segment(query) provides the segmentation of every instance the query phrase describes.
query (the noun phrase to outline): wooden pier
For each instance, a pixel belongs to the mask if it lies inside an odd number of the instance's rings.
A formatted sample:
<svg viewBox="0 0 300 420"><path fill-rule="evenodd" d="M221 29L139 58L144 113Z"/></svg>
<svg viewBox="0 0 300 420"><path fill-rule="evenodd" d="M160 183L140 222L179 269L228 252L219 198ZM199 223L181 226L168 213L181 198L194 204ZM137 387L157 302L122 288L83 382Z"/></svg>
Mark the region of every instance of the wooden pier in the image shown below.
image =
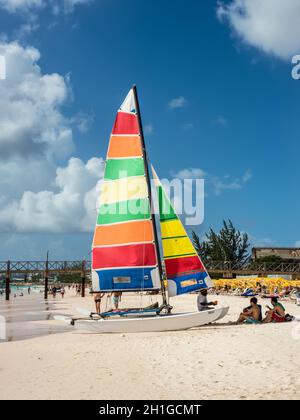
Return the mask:
<svg viewBox="0 0 300 420"><path fill-rule="evenodd" d="M0 274L5 275L5 294L6 300L9 300L10 281L13 274L24 274L25 277L31 274L43 274L45 281L45 299L47 299L48 281L50 275L61 274L80 274L81 278L81 293L84 298L86 281L87 277L90 277L91 265L91 261L49 261L0 261ZM206 264L206 268L210 274L215 274L219 273L227 278L231 278L237 275L256 275L260 277L271 275L290 275L294 278L300 278L300 262L291 263L291 262L264 263L252 261L243 265L220 261L212 261Z"/></svg>

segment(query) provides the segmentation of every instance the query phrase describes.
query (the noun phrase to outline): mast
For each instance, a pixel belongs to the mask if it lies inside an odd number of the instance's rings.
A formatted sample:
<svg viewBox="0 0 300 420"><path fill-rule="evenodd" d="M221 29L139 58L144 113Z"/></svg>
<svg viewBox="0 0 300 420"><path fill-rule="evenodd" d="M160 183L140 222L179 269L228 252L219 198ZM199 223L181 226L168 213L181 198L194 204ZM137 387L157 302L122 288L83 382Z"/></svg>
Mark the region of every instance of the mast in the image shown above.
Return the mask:
<svg viewBox="0 0 300 420"><path fill-rule="evenodd" d="M157 230L155 215L152 198L151 188L151 184L148 165L148 160L144 137L141 117L138 97L136 85L132 86L133 91L135 103L138 122L141 141L142 147L144 164L146 180L148 188L149 195L150 209L152 217L152 223L154 235L154 239L156 252L157 256L157 261L160 279L161 284L162 296L164 305L168 305L166 294L166 290L163 277L163 273L160 253Z"/></svg>

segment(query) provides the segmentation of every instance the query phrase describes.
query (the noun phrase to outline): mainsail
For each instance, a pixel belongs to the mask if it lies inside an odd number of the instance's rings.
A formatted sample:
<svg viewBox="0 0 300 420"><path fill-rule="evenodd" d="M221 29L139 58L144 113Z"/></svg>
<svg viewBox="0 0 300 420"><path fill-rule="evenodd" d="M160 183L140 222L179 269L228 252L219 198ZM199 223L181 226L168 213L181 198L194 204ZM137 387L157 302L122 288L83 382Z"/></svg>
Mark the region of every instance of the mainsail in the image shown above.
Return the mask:
<svg viewBox="0 0 300 420"><path fill-rule="evenodd" d="M94 235L92 250L92 271L93 291L107 291L146 290L161 289L161 276L159 272L158 250L155 240L154 224L151 208L151 195L145 151L143 146L142 131L135 88L129 91L126 98L118 111L111 135L107 155L104 177L100 199L100 205Z"/></svg>
<svg viewBox="0 0 300 420"><path fill-rule="evenodd" d="M174 209L156 173L152 166L152 172L158 196L159 209L164 261L168 285L168 295L170 297L206 288L212 287L212 282L204 266Z"/></svg>

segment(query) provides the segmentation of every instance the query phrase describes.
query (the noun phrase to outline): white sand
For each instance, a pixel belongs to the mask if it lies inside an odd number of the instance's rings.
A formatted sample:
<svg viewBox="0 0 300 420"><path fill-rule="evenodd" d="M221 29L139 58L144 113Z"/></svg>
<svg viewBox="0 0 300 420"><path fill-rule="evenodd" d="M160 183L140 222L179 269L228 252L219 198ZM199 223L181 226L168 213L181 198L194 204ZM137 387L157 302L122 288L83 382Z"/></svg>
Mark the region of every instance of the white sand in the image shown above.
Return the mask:
<svg viewBox="0 0 300 420"><path fill-rule="evenodd" d="M38 325L53 334L19 341L0 343L0 399L169 399L300 399L300 322L281 324L228 326L223 324L231 320L235 320L242 307L247 306L247 300L238 297L218 296L220 303L230 305L229 315L217 324L192 330L180 332L102 335L95 335L76 332L69 327L67 332L56 333L61 326L58 321L50 320L31 321L31 325ZM72 293L63 302L58 296L55 313L76 314L75 307L94 307L90 297L84 298L74 297ZM172 301L178 311L195 309L195 294L177 298ZM300 314L300 308L293 304L284 302L287 311L294 314ZM6 315L15 313L17 304L12 302ZM262 300L263 305L269 301Z"/></svg>

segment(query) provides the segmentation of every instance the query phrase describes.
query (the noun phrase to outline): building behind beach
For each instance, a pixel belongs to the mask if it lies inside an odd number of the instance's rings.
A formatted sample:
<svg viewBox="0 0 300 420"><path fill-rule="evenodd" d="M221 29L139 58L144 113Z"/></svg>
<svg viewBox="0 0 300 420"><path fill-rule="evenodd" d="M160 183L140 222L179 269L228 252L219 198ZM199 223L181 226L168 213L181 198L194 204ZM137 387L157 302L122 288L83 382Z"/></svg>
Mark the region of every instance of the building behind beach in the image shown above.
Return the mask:
<svg viewBox="0 0 300 420"><path fill-rule="evenodd" d="M255 259L262 258L273 256L279 257L286 262L300 262L300 248L290 247L292 248L286 247L256 247L252 248L252 259L257 260Z"/></svg>

